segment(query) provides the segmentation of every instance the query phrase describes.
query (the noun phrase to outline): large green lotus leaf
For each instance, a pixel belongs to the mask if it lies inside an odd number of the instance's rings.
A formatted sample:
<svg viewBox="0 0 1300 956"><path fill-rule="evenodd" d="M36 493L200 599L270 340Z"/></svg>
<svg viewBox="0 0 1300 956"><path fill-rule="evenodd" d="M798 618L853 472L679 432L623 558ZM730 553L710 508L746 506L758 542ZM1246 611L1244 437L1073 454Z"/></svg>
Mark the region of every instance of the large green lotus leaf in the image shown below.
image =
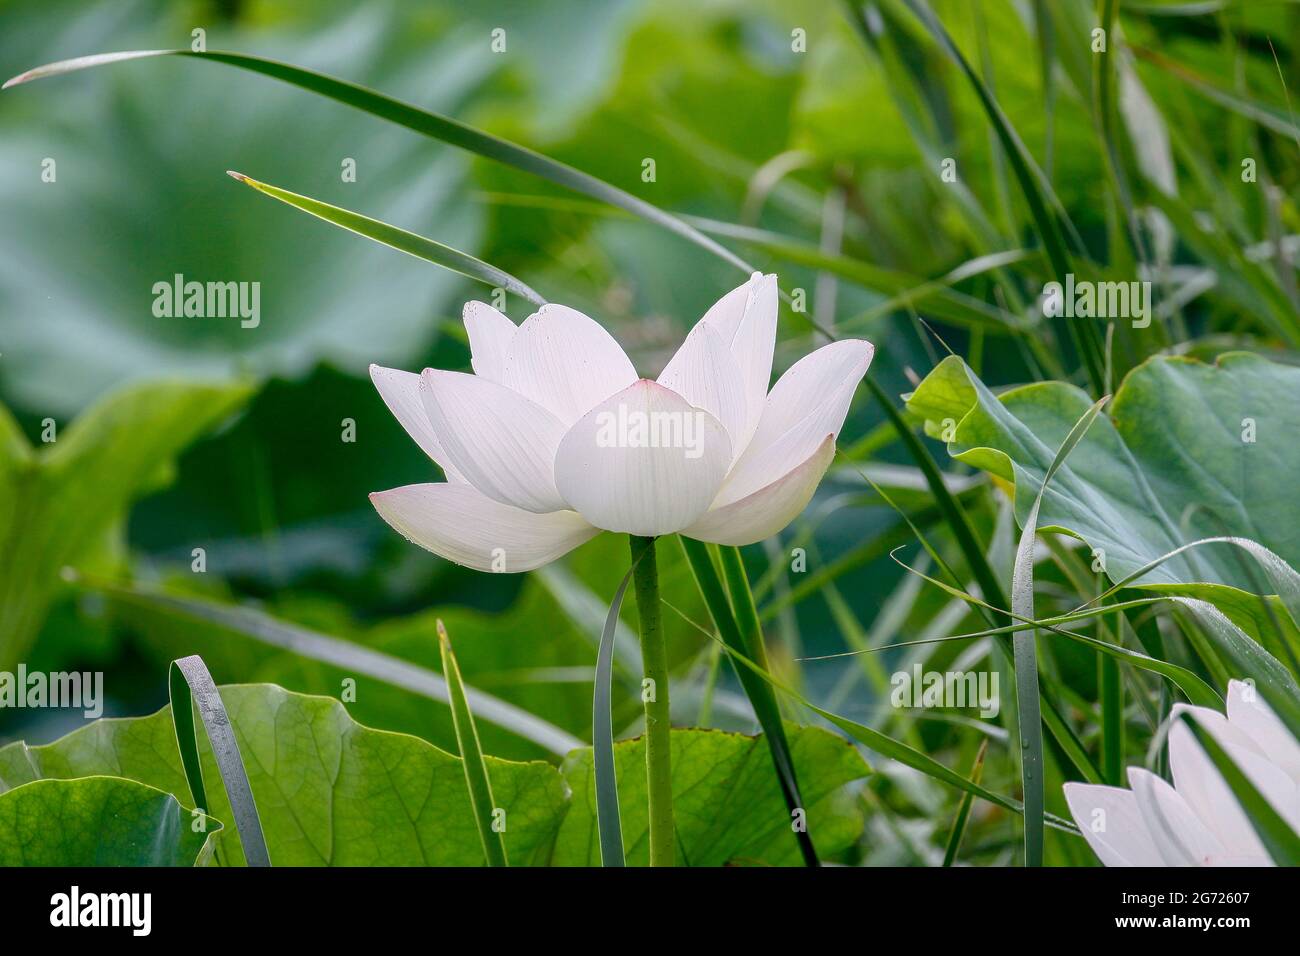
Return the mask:
<svg viewBox="0 0 1300 956"><path fill-rule="evenodd" d="M670 734L678 865L705 866L756 863L793 866L801 860L790 813L781 794L766 742L761 737L700 729L680 729ZM807 812L806 821L820 856L829 857L851 844L861 833L864 818L844 792L845 786L870 774L870 767L851 743L821 728L786 726ZM600 865L591 749L572 752L561 769L573 792L571 808L562 825L552 861L556 865ZM618 742L614 748L624 849L628 865L647 865L648 842L644 737Z"/></svg>
<svg viewBox="0 0 1300 956"><path fill-rule="evenodd" d="M1106 414L1099 418L1046 489L1039 519L1039 529L1064 531L1103 551L1107 575L1116 582L1182 545L1205 538L1232 535L1257 541L1294 567L1300 566L1300 501L1294 492L1300 468L1300 402L1300 370L1247 353L1228 353L1212 365L1185 358L1156 356L1136 368L1125 378ZM1017 388L995 397L959 357L945 358L908 399L908 408L925 419L928 434L949 439L949 453L1015 485L1016 515L1022 525L1058 446L1092 401L1081 390L1063 382L1048 382ZM1257 593L1269 590L1267 577L1251 556L1229 544L1213 544L1190 549L1145 574L1132 585L1211 601L1250 634L1269 640L1276 636L1275 618L1294 639L1295 625L1276 597L1262 603Z"/></svg>
<svg viewBox="0 0 1300 956"><path fill-rule="evenodd" d="M483 854L459 758L413 736L370 729L354 721L337 700L292 693L272 684L222 686L221 693L234 729L274 865L482 865ZM189 806L191 801L175 740L169 707L143 718L99 720L48 745L29 746L19 742L0 749L0 788L39 778L73 778L99 774L116 774L165 790ZM512 864L524 865L546 857L569 798L563 781L556 769L542 762L518 763L487 758L496 806L505 811L506 845ZM204 777L213 815L222 820L233 819L210 751L201 735ZM236 840L223 840L222 856L242 863Z"/></svg>
<svg viewBox="0 0 1300 956"><path fill-rule="evenodd" d="M247 373L299 375L324 358L358 374L371 362L405 366L436 338L438 317L457 313L469 286L462 277L306 217L234 183L224 172L233 169L403 227L473 254L481 244L485 213L470 197L468 158L348 108L262 77L210 63L134 63L0 96L0 199L7 225L0 233L0 327L4 338L6 398L37 414L67 414L146 367L160 374L213 377ZM208 29L207 45L286 59L370 85L424 107L464 115L506 60L491 53L488 36L458 25L455 5L440 2L385 10L330 0L237 23L207 19L167 0L135 0L128 16L120 4L29 0L5 12L14 37L0 44L9 74L54 58L114 49L187 45L196 25ZM158 317L154 285L180 274L188 280L259 283L260 322L245 328L239 317ZM355 180L345 179L345 160L355 161ZM55 181L41 180L52 159Z"/></svg>
<svg viewBox="0 0 1300 956"><path fill-rule="evenodd" d="M170 793L130 780L107 775L71 780L41 779L0 794L0 866L194 866L209 862L222 825L209 816L197 833L192 823L193 817Z"/></svg>
<svg viewBox="0 0 1300 956"><path fill-rule="evenodd" d="M168 477L174 457L197 437L222 422L242 404L250 393L248 385L165 382L133 385L103 399L65 428L59 421L41 431L52 440L33 449L6 410L0 405L0 669L8 668L26 656L56 592L62 568L81 561L102 542L130 502Z"/></svg>
<svg viewBox="0 0 1300 956"><path fill-rule="evenodd" d="M585 0L555 0L542 4L526 0L492 0L473 4L448 3L455 11L457 27L477 42L499 28L504 30L506 69L510 72L512 105L503 118L530 131L520 140L529 142L562 134L605 92L620 68L619 56L627 33L648 10L636 0L609 0L595 5Z"/></svg>

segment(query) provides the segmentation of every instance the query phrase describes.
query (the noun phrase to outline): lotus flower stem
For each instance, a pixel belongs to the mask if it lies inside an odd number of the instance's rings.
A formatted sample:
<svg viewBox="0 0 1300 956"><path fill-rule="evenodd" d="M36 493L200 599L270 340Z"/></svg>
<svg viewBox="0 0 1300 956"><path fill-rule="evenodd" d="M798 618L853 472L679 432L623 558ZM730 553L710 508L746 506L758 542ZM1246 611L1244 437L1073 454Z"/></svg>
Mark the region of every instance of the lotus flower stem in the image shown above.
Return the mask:
<svg viewBox="0 0 1300 956"><path fill-rule="evenodd" d="M672 802L669 682L666 648L661 623L660 596L654 537L631 535L630 539L634 573L634 585L638 606L644 677L649 683L643 684L646 722L646 755L650 866L674 866L674 827Z"/></svg>

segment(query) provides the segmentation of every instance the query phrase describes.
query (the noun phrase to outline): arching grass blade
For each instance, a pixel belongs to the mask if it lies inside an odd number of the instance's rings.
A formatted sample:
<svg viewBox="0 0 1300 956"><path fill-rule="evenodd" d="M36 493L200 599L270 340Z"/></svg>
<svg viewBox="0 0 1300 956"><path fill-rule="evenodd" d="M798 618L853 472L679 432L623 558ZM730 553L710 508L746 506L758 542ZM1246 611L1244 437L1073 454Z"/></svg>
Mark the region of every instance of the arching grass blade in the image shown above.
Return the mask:
<svg viewBox="0 0 1300 956"><path fill-rule="evenodd" d="M1005 634L1024 625L1040 628L1093 648L1116 659L1167 678L1185 694L1192 704L1222 710L1223 700L1208 684L1192 671L1175 664L1065 628L1060 625L1086 620L1098 613L1114 613L1155 603L1166 598L1144 598L1093 608L1089 612L1076 611L1069 614L1040 619L1016 617L1017 624L956 636L948 639L970 639L983 636ZM976 606L989 606L983 600L909 566L903 565L909 572L917 575L949 594ZM1178 603L1189 604L1186 599L1173 597L1166 599ZM1094 772L1095 782L1102 782L1101 772ZM1240 641L1251 641L1243 633ZM1189 602L1194 605L1201 605L1205 602ZM1043 704L1051 703L1045 698ZM1045 720L1049 720L1044 709Z"/></svg>
<svg viewBox="0 0 1300 956"><path fill-rule="evenodd" d="M1007 607L1001 583L980 546L967 516L958 499L948 488L943 475L930 452L912 430L879 383L868 376L867 384L914 460L920 468L942 517L948 525L976 582L987 601L979 602L986 612L986 620L995 626L1012 624L1012 617L1002 609ZM1090 765L1083 749L1050 698L1044 698L1041 705L1048 716L1048 726L1064 750L1089 779L1101 777ZM997 646L1010 660L1014 657L1012 642L1004 637L999 637ZM965 593L954 590L955 596Z"/></svg>
<svg viewBox="0 0 1300 956"><path fill-rule="evenodd" d="M436 625L444 677L447 682L454 727L472 809L487 863L491 867L509 866L502 831L496 826L497 812L492 795L491 785L476 729L457 662L444 623L438 618Z"/></svg>
<svg viewBox="0 0 1300 956"><path fill-rule="evenodd" d="M985 82L974 69L931 9L919 0L900 0L921 22L967 78L987 116L1010 164L1043 243L1048 260L1057 279L1063 282L1072 269L1067 240L1067 229L1071 236L1078 236L1065 214L1064 208ZM1068 323L1068 329L1075 342L1095 394L1104 390L1104 361L1100 339L1095 323L1090 320Z"/></svg>
<svg viewBox="0 0 1300 956"><path fill-rule="evenodd" d="M186 620L203 622L250 639L359 674L363 674L443 704L451 701L446 681L436 672L402 659L347 640L328 636L271 616L253 608L228 604L134 584L125 584L78 575L78 584L115 600ZM509 702L467 685L466 696L479 717L516 734L561 757L584 744L579 738Z"/></svg>
<svg viewBox="0 0 1300 956"><path fill-rule="evenodd" d="M974 796L973 791L967 791L963 796L946 845L943 866L948 867L952 866L959 851L969 818ZM982 775L984 762L988 746L988 741L986 737L981 743L971 770L970 780L973 784L979 785Z"/></svg>
<svg viewBox="0 0 1300 956"><path fill-rule="evenodd" d="M1024 807L1026 866L1041 866L1043 850L1044 778L1041 717L1035 627L1013 634L1013 650L1019 723ZM1053 476L1093 423L1110 396L1105 396L1092 405L1076 423L1062 443L1045 474L1032 507L1025 520L1017 549L1012 579L1011 611L1021 620L1034 618L1034 576L1033 553L1038 517L1043 497Z"/></svg>
<svg viewBox="0 0 1300 956"><path fill-rule="evenodd" d="M325 221L394 249L435 264L449 270L520 296L536 305L543 305L547 301L519 279L477 258L435 241L372 218L253 179L241 173L228 170L228 175L258 191Z"/></svg>
<svg viewBox="0 0 1300 956"><path fill-rule="evenodd" d="M719 552L733 612L747 655L766 670L770 671L762 632L753 596L738 547L721 546ZM787 803L792 813L804 806L789 745L775 695L770 686L762 682L754 682L757 699L751 697L768 743ZM811 835L805 830L795 830L807 866L820 866Z"/></svg>
<svg viewBox="0 0 1300 956"><path fill-rule="evenodd" d="M733 648L704 628L699 628L710 638L721 643L725 651L736 664L738 672L749 672L775 689L781 691L843 731L846 735L878 754L912 768L944 784L974 795L998 806L1016 813L1023 813L1023 805L1014 799L987 789L945 766L923 752L865 725L816 705L790 686L778 680L745 655ZM1045 822L1056 829L1077 834L1077 825L1052 814L1045 814Z"/></svg>
<svg viewBox="0 0 1300 956"><path fill-rule="evenodd" d="M620 208L675 233L746 272L754 271L747 262L678 218L602 180L515 143L487 133L443 115L423 109L353 83L279 61L227 51L194 51L185 49L130 51L100 54L56 62L32 69L3 83L4 89L34 80L98 66L151 57L174 56L215 61L277 79L353 107L416 132L551 181L556 184Z"/></svg>
<svg viewBox="0 0 1300 956"><path fill-rule="evenodd" d="M194 700L198 700L198 711L225 789L246 861L250 867L270 867L271 863L260 820L236 738L219 691L201 657L194 655L171 662L169 674L169 690L175 734L187 781L197 809L207 816L209 805L203 779L194 720Z"/></svg>
<svg viewBox="0 0 1300 956"><path fill-rule="evenodd" d="M681 544L706 605L726 648L748 659L757 659L759 669L766 673L766 663L747 643L745 631L758 636L756 643L761 644L761 633L747 580L740 581L744 576L743 566L737 569L738 552L728 559L727 553L736 549L723 548L724 565L730 560L733 565L728 577L737 577L730 601L706 544L682 536ZM736 666L737 675L764 732L783 795L791 812L803 807L793 762L773 688L747 669ZM805 864L812 867L820 864L810 834L805 830L795 832ZM740 601L745 610L733 611L736 590L744 589ZM739 619L746 621L743 629Z"/></svg>
<svg viewBox="0 0 1300 956"><path fill-rule="evenodd" d="M622 580L611 604L600 638L593 696L593 763L596 798L596 812L602 867L622 867L626 865L622 837L614 749L612 715L612 680L615 640L622 603L632 576L630 567Z"/></svg>

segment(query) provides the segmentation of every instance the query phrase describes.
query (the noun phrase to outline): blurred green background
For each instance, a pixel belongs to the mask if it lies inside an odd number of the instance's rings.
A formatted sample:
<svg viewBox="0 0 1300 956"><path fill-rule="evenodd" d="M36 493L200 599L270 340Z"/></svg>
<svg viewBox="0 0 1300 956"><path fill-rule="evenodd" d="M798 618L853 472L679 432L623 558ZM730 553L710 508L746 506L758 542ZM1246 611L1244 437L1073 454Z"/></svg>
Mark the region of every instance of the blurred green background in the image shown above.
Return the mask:
<svg viewBox="0 0 1300 956"><path fill-rule="evenodd" d="M598 622L626 566L625 543L606 535L539 575L496 576L467 572L405 543L370 510L367 492L434 478L436 471L388 413L365 375L370 362L410 369L468 365L459 307L486 288L268 201L223 175L229 169L384 220L478 256L607 324L644 374L655 375L703 310L746 276L660 228L285 85L217 65L166 59L73 74L0 95L0 398L33 444L49 417L62 429L113 389L149 379L256 382L248 405L182 452L169 473L68 558L87 574L146 582L254 605L272 616L436 667L433 617L447 620L468 681L586 739ZM996 386L1059 376L1084 382L1077 356L1033 308L1044 277L1031 218L973 90L941 48L890 4L553 0L549 2L211 2L9 0L0 4L0 70L6 77L51 60L109 50L187 46L202 27L208 48L258 53L353 80L537 149L701 224L807 301L805 313L782 306L777 371L820 343L813 321L875 341L873 376L892 396L909 390L950 347ZM1114 173L1094 106L1089 44L1098 4L944 0L931 6L989 86L1072 220L1097 275L1128 279L1153 268L1173 304L1146 339L1117 346L1115 379L1155 347L1210 355L1232 344L1287 358L1294 344L1273 338L1215 241L1236 248L1296 230L1296 142L1277 132L1287 114L1281 82L1298 91L1295 3L1125 3ZM885 553L902 526L846 459L856 458L908 510L924 514L923 485L863 388L839 443L848 453L783 540L746 550L782 667L812 695L863 719L877 704L856 663L789 666L791 658L843 650L847 620L883 643L980 627L942 594L908 585ZM105 670L110 714L138 714L166 702L165 661L201 652L220 682L268 680L337 697L346 672L117 597L59 587L29 658L30 667ZM154 317L152 285L178 273L189 279L261 282L261 326L243 330L235 320ZM446 708L364 678L349 709L364 722L452 743ZM710 650L688 621L669 614L673 654L683 674L675 720L697 722ZM80 722L80 715L0 711L0 739L48 740ZM730 674L724 673L707 722L747 731L755 726ZM704 616L676 548L662 558L667 598L696 621ZM976 514L1009 575L1014 526L989 496ZM484 750L507 757L544 756L535 744L487 724ZM829 568L841 605L788 569L793 546L807 548L809 575ZM1238 174L1242 155L1257 159L1260 183L1245 186ZM621 730L636 726L636 695L626 693ZM939 298L898 297L943 279ZM190 572L195 547L206 549L207 573ZM956 158L957 182L944 182L939 163ZM56 161L56 182L41 181L44 159ZM341 179L344 160L356 160L356 182ZM517 299L506 310L519 322L530 310ZM495 28L505 29L506 51L492 51Z"/></svg>

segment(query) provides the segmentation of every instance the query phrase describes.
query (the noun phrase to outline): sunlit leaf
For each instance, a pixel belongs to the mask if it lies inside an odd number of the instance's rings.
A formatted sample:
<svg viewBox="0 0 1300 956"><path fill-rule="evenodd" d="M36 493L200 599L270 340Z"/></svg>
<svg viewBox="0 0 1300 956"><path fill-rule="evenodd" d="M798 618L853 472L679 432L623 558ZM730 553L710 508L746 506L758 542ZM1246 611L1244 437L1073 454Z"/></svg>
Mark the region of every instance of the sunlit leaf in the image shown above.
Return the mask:
<svg viewBox="0 0 1300 956"><path fill-rule="evenodd" d="M191 815L172 794L134 781L107 775L69 780L43 779L0 793L0 866L116 867L137 866L193 866L209 863L222 827L216 819L205 817L201 829L192 828Z"/></svg>

